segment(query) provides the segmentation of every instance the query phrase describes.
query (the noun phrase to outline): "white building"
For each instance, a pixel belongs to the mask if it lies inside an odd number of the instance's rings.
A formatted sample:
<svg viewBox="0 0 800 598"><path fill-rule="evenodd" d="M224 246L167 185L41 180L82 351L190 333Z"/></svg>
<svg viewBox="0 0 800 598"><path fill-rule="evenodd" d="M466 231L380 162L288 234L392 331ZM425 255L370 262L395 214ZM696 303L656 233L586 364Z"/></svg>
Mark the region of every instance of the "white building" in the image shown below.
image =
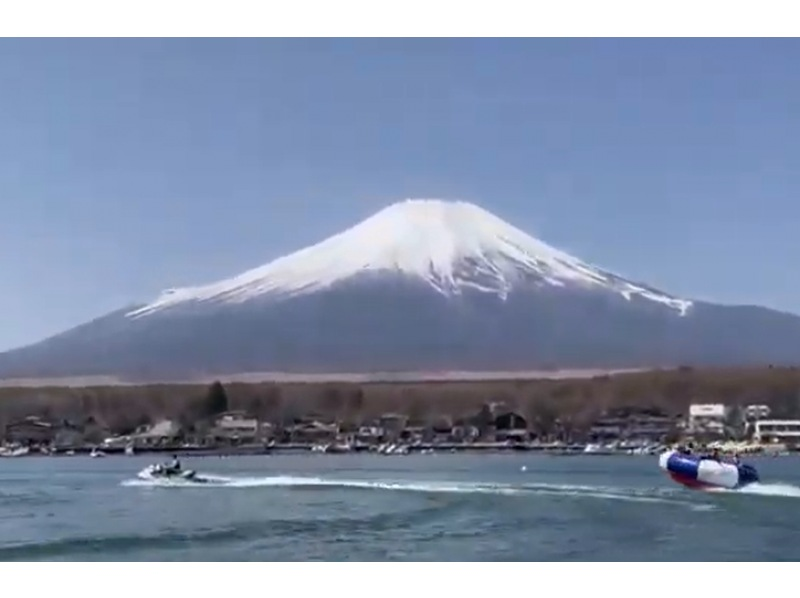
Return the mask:
<svg viewBox="0 0 800 598"><path fill-rule="evenodd" d="M744 410L744 416L747 421L754 421L769 418L771 414L771 410L769 406L764 404L752 404L746 406Z"/></svg>
<svg viewBox="0 0 800 598"><path fill-rule="evenodd" d="M728 407L723 404L692 404L689 409L688 430L691 433L698 433L723 434L728 413Z"/></svg>
<svg viewBox="0 0 800 598"><path fill-rule="evenodd" d="M244 411L229 411L218 416L214 423L217 428L236 433L254 434L258 432L259 424L258 419L248 416Z"/></svg>
<svg viewBox="0 0 800 598"><path fill-rule="evenodd" d="M123 437L124 441L120 440L118 443L124 442L126 445L130 442L137 446L153 446L161 444L169 444L176 441L180 432L180 426L174 421L165 419L159 421L152 425L141 426L131 435L127 437Z"/></svg>
<svg viewBox="0 0 800 598"><path fill-rule="evenodd" d="M219 440L229 440L243 442L254 442L261 436L270 432L269 428L272 427L268 424L259 422L257 418L248 415L242 411L230 411L219 415L215 421L212 435Z"/></svg>
<svg viewBox="0 0 800 598"><path fill-rule="evenodd" d="M753 438L759 442L780 442L795 443L800 442L800 420L757 420L752 425L754 429Z"/></svg>

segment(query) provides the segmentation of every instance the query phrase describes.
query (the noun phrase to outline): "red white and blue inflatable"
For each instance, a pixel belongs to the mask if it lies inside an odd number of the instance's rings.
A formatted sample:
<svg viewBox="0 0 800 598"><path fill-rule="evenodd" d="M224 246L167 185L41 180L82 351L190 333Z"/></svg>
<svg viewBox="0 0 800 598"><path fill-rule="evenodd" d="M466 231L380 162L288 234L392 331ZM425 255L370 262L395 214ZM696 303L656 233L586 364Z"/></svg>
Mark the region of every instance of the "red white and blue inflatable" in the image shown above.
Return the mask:
<svg viewBox="0 0 800 598"><path fill-rule="evenodd" d="M736 489L759 481L758 473L751 465L705 456L690 454L672 450L659 455L659 466L675 481L690 488L706 490L715 488Z"/></svg>

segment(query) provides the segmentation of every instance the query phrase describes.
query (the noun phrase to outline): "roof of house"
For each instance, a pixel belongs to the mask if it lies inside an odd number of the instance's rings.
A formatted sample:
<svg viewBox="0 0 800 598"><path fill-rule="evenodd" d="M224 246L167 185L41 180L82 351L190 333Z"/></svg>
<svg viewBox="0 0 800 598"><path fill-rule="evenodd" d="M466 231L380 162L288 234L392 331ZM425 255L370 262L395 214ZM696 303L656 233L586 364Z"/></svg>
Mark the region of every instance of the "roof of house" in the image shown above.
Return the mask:
<svg viewBox="0 0 800 598"><path fill-rule="evenodd" d="M218 414L217 416L218 418L225 417L230 417L253 418L247 411L243 410L230 410Z"/></svg>
<svg viewBox="0 0 800 598"><path fill-rule="evenodd" d="M150 427L150 428L139 434L136 436L143 437L166 437L174 435L176 431L176 427L173 421L169 420L161 420Z"/></svg>
<svg viewBox="0 0 800 598"><path fill-rule="evenodd" d="M297 429L309 431L314 430L325 431L329 431L338 429L338 424L334 423L324 423L317 421L302 423L294 426L295 429Z"/></svg>
<svg viewBox="0 0 800 598"><path fill-rule="evenodd" d="M37 416L28 416L23 419L8 424L9 427L24 426L32 426L44 428L53 428L53 423L43 420Z"/></svg>

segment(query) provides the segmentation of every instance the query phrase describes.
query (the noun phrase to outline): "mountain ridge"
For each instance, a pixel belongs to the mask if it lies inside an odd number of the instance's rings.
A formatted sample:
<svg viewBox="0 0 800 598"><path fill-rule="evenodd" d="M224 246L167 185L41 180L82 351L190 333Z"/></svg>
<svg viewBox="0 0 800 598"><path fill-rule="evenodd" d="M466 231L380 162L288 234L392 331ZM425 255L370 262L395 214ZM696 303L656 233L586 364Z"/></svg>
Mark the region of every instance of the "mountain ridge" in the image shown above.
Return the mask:
<svg viewBox="0 0 800 598"><path fill-rule="evenodd" d="M687 365L739 365L794 364L800 361L800 317L756 306L724 306L680 297L628 279L551 247L472 203L437 200L408 200L393 204L336 235L220 282L169 290L152 301L112 312L32 345L0 354L0 378L88 375L114 375L141 378L192 377L253 371L318 372L430 371L435 370L494 371L546 369L666 368Z"/></svg>

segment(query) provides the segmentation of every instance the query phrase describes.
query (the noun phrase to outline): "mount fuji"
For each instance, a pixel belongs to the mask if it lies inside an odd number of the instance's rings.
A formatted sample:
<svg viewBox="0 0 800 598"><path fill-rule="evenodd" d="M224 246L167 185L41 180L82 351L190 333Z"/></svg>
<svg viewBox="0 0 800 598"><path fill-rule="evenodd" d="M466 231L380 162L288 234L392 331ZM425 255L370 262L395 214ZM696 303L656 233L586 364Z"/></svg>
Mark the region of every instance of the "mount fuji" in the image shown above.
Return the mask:
<svg viewBox="0 0 800 598"><path fill-rule="evenodd" d="M755 306L723 306L679 297L577 259L535 238L472 203L437 200L408 200L393 204L338 235L231 278L206 285L166 290L151 301L119 310L38 343L0 355L0 377L111 375L139 378L176 378L264 371L303 372L340 372L581 368L668 367L680 365L720 365L783 364L800 362L800 317Z"/></svg>

